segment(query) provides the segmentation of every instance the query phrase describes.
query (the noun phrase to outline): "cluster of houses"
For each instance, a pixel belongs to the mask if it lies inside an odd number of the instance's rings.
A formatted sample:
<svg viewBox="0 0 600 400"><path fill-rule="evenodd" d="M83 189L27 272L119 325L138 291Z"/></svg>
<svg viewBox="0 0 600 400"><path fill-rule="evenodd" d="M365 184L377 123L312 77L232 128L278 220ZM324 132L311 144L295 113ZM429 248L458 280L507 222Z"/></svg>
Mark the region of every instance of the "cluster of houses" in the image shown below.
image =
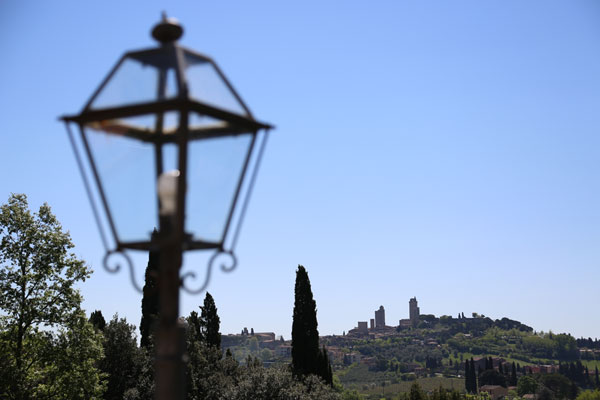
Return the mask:
<svg viewBox="0 0 600 400"><path fill-rule="evenodd" d="M532 374L542 374L559 373L559 366L552 364L553 365L548 364L546 365L526 365L522 367L523 373ZM512 366L512 362L507 361L500 357L491 357L492 359L493 366L495 369L499 369L501 365L503 371L511 371ZM486 360L491 359L488 357L473 357L474 365L476 370L485 369L486 365Z"/></svg>
<svg viewBox="0 0 600 400"><path fill-rule="evenodd" d="M256 338L259 346L262 349L268 349L274 352L275 357L291 357L291 346L289 341L285 342L281 336L278 340L274 332L255 332L252 328L249 332L247 328L244 328L240 334L234 334L222 335L222 348L225 349L238 345L244 342L249 338Z"/></svg>

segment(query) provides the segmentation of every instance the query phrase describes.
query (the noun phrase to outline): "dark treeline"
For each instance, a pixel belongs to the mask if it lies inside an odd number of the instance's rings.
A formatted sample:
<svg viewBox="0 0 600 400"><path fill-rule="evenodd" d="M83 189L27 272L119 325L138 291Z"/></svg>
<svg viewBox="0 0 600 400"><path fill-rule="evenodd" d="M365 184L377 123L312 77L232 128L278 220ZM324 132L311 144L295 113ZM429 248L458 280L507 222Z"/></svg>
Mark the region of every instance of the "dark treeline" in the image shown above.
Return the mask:
<svg viewBox="0 0 600 400"><path fill-rule="evenodd" d="M98 309L87 316L81 307L83 299L76 286L91 276L91 269L71 252L74 246L68 233L64 231L48 205L44 204L35 214L29 211L26 195L12 194L7 204L0 205L0 324L0 399L21 400L48 399L58 400L91 399L121 400L152 399L154 394L154 338L158 317L158 294L156 290L156 274L159 260L158 253L150 252L143 293L139 345L136 327L117 314L107 320ZM296 303L303 317L293 323L312 327L318 341L308 340L302 328L292 336L298 346L303 346L302 354L311 354L310 364L302 367L296 358L293 365L265 368L257 358L249 357L241 362L234 359L230 352L223 352L221 348L220 320L214 298L207 292L202 306L180 321L185 327L185 376L187 399L296 399L301 400L340 399L341 389L332 385L332 375L327 352L319 348L315 306L307 274L301 293L296 293Z"/></svg>
<svg viewBox="0 0 600 400"><path fill-rule="evenodd" d="M480 393L488 385L497 385L505 388L516 387L516 394L520 396L531 394L548 400L557 399L576 399L582 389L600 389L600 383L596 375L596 379L590 379L589 370L579 362L561 363L559 367L559 373L544 373L532 374L530 368L524 368L519 372L520 368L513 362L510 368L504 367L500 364L495 369L492 357L485 358L485 367L477 370L473 359L467 360L464 365L465 369L465 389L467 393L474 394Z"/></svg>
<svg viewBox="0 0 600 400"><path fill-rule="evenodd" d="M199 312L193 311L183 321L186 327L186 387L188 399L288 399L338 399L341 388L333 389L331 368L326 350L319 347L315 304L306 270L300 265L297 272L293 329L292 333L294 354L292 365L265 369L258 358L250 356L241 363L234 359L230 351L222 352L221 345L220 320L214 298L207 292ZM97 364L105 379L106 389L102 398L109 400L124 399L151 399L154 392L154 375L152 359L154 348L154 332L156 328L158 299L155 291L150 289L155 286L154 278L158 260L157 254L151 253L147 269L142 306L141 340L139 348L136 342L135 327L116 315L107 324L101 312L97 310L92 313L89 320L104 338L104 358Z"/></svg>
<svg viewBox="0 0 600 400"><path fill-rule="evenodd" d="M596 349L600 349L600 341L596 338L597 339L587 338L588 339L582 338L578 338L580 339L576 339L577 346L580 348Z"/></svg>
<svg viewBox="0 0 600 400"><path fill-rule="evenodd" d="M526 325L518 321L507 318L498 319L494 320L488 317L475 313L469 318L465 317L463 313L459 313L456 318L445 315L438 318L433 315L423 314L419 316L420 320L417 328L426 328L435 326L438 323L448 328L446 334L450 337L458 333L469 333L477 336L482 334L490 328L495 327L504 330L508 330L515 329L524 332L532 332L533 328Z"/></svg>
<svg viewBox="0 0 600 400"><path fill-rule="evenodd" d="M595 368L593 376L595 377L591 378L589 368L585 366L579 360L575 362L563 363L559 363L559 373L563 375L571 380L579 386L585 388L600 388L600 383L598 375L598 371L597 367Z"/></svg>

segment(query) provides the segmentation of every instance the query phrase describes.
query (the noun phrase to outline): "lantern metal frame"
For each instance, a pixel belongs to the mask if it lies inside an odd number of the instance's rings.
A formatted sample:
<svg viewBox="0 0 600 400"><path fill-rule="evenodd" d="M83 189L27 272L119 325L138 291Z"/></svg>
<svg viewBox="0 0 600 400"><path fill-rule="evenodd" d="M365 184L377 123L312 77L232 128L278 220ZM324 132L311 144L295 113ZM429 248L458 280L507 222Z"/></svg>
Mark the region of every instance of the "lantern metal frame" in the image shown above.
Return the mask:
<svg viewBox="0 0 600 400"><path fill-rule="evenodd" d="M96 90L79 114L59 117L65 124L94 214L106 252L103 262L107 272L118 272L121 268L120 264L111 267L109 260L117 252L123 256L128 265L133 286L139 291L142 290L135 280L134 265L125 250L155 251L163 247L165 240L180 240L182 250L216 250L209 260L204 282L198 290L187 287L184 282L189 277L196 278L196 273L192 270L181 277L183 289L194 294L205 290L210 280L212 268L218 256L225 254L230 257L230 264L221 264L221 269L226 272L233 270L237 265L234 249L267 140L272 125L256 120L233 86L212 58L179 45L176 40L182 35L182 28L163 17L163 22L155 27L152 35L162 43L159 47L125 52ZM121 124L118 134L142 142L153 144L156 152L160 152L163 144L171 143L176 144L178 151L179 182L177 189L177 212L170 224L172 235L167 239L160 235L151 235L147 241L125 241L120 238L107 197L105 188L84 130L86 125L95 123L102 127L110 127L111 122L125 117L155 115L159 121L154 133ZM231 136L252 135L251 140L226 218L221 237L218 241L197 240L185 232L186 191L188 175L188 145L192 141ZM139 60L154 57L163 64L158 79L159 94L155 100L110 107L93 108L94 101L109 83L126 60ZM245 116L200 100L191 96L186 73L186 56L191 56L211 66L242 108ZM220 121L219 125L193 129L189 125L190 112ZM177 96L168 98L164 95L167 70L173 65L177 84ZM167 112L177 112L179 117L177 128L168 134L164 131L162 119ZM155 157L156 179L163 172L162 155L157 153ZM108 245L105 232L107 226L114 241L114 247ZM74 135L70 127L71 123L79 127L79 135ZM104 224L95 201L100 204L106 223ZM95 183L95 192L90 186L88 174ZM237 222L235 229L231 229L235 213ZM82 159L87 159L87 167Z"/></svg>

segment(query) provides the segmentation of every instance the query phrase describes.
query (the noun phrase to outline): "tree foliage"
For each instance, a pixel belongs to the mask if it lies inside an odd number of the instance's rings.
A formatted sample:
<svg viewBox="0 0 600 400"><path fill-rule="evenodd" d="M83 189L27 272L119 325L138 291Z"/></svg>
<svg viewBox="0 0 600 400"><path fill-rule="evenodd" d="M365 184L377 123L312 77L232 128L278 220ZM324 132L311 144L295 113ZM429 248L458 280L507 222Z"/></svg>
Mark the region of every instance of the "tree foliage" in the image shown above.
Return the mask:
<svg viewBox="0 0 600 400"><path fill-rule="evenodd" d="M103 331L106 325L106 322L100 310L96 310L90 314L89 322L97 329L101 331Z"/></svg>
<svg viewBox="0 0 600 400"><path fill-rule="evenodd" d="M105 389L104 376L96 366L103 356L103 352L101 339L102 335L88 322L83 312L79 312L70 320L68 325L59 329L58 333L45 332L45 336L48 341L45 348L39 353L43 361L34 372L40 375L32 392L34 398L46 398L66 400L75 399L101 399Z"/></svg>
<svg viewBox="0 0 600 400"><path fill-rule="evenodd" d="M102 354L99 339L80 308L82 299L75 285L89 277L91 270L70 251L74 246L69 234L65 232L47 204L43 204L37 213L30 213L26 196L22 194L12 194L5 205L0 206L0 312L1 352L3 374L11 379L2 382L2 390L11 398L22 399L46 393L57 398L65 398L61 391L69 389L69 398L95 398L102 390L95 362ZM67 362L65 355L71 355L71 361Z"/></svg>
<svg viewBox="0 0 600 400"><path fill-rule="evenodd" d="M479 376L479 386L490 385L499 385L503 387L507 387L506 379L504 375L493 369L487 369L482 372Z"/></svg>
<svg viewBox="0 0 600 400"><path fill-rule="evenodd" d="M299 265L296 272L295 291L295 298L293 314L292 337L292 367L295 374L301 376L317 373L319 350L319 335L317 327L318 325L316 313L316 303L314 299L308 274L303 266Z"/></svg>
<svg viewBox="0 0 600 400"><path fill-rule="evenodd" d="M580 392L578 396L577 395L576 400L600 400L600 391L596 389L597 390L587 390Z"/></svg>
<svg viewBox="0 0 600 400"><path fill-rule="evenodd" d="M143 289L143 294L141 308L142 313L140 325L140 333L141 337L140 341L141 347L150 348L153 340L153 335L158 319L159 308L158 285L157 281L158 277L159 260L160 256L158 251L149 251L149 258L145 273L145 283ZM153 233L154 238L157 234L156 229Z"/></svg>
<svg viewBox="0 0 600 400"><path fill-rule="evenodd" d="M526 394L537 394L538 385L537 381L533 377L525 375L518 378L517 391L520 397Z"/></svg>
<svg viewBox="0 0 600 400"><path fill-rule="evenodd" d="M204 303L201 309L200 322L202 331L201 332L203 338L208 346L213 346L219 349L221 344L220 323L220 319L217 313L217 309L213 297L207 292L205 296Z"/></svg>
<svg viewBox="0 0 600 400"><path fill-rule="evenodd" d="M101 370L106 374L107 382L107 389L104 398L108 400L113 400L122 399L127 391L136 387L138 377L141 372L142 355L140 354L142 350L138 348L135 332L135 326L128 324L126 320L115 314L111 320L106 326L103 332L104 338L103 342L104 350L104 357L100 363Z"/></svg>

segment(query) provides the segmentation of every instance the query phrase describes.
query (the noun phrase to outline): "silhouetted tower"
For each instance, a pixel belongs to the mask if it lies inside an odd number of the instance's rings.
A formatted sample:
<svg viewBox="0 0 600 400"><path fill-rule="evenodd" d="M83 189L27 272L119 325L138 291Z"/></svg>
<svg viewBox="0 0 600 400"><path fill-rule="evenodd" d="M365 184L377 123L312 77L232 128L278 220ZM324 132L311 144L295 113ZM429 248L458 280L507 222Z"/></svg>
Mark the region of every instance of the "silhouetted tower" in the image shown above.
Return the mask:
<svg viewBox="0 0 600 400"><path fill-rule="evenodd" d="M414 297L409 300L409 317L414 328L418 325L420 312L417 301L416 297Z"/></svg>
<svg viewBox="0 0 600 400"><path fill-rule="evenodd" d="M380 306L379 310L375 310L375 327L377 328L381 328L385 327L385 311L383 306Z"/></svg>

